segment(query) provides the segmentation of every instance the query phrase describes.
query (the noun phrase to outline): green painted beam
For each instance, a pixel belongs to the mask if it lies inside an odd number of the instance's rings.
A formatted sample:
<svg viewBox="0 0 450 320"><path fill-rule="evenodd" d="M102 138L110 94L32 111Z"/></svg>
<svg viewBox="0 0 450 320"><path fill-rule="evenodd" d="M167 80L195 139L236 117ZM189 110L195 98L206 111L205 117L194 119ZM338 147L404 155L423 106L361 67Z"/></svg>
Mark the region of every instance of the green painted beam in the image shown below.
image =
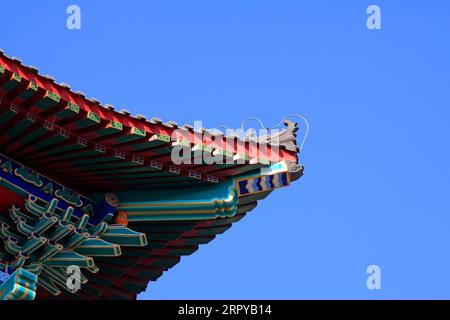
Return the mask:
<svg viewBox="0 0 450 320"><path fill-rule="evenodd" d="M54 115L58 120L68 118L76 115L79 114L80 110L80 108L77 104L70 102L68 102L66 106L61 110L59 111Z"/></svg>
<svg viewBox="0 0 450 320"><path fill-rule="evenodd" d="M109 139L102 141L102 143L107 144L118 144L127 143L140 139L144 138L146 136L146 132L143 130L133 127L132 127L127 134L125 134L121 136Z"/></svg>
<svg viewBox="0 0 450 320"><path fill-rule="evenodd" d="M50 130L44 127L40 127L35 130L31 132L23 137L19 139L20 143L23 145L27 144L34 140L35 140L40 137L49 132L50 132Z"/></svg>
<svg viewBox="0 0 450 320"><path fill-rule="evenodd" d="M115 257L121 255L121 250L119 245L111 243L107 241L106 242L103 236L102 239L91 238L86 240L77 247L75 249L76 252L83 255L98 257L103 256Z"/></svg>
<svg viewBox="0 0 450 320"><path fill-rule="evenodd" d="M10 109L6 110L8 111L3 112L0 116L0 126L3 126L7 124L11 119L17 115L17 112Z"/></svg>
<svg viewBox="0 0 450 320"><path fill-rule="evenodd" d="M120 225L110 225L107 230L101 237L106 241L120 245L127 246L143 246L147 245L147 239L145 233L136 232L125 227Z"/></svg>
<svg viewBox="0 0 450 320"><path fill-rule="evenodd" d="M68 139L66 136L59 134L52 136L32 146L33 151L35 151L40 150L45 148L49 148L53 145L59 143Z"/></svg>
<svg viewBox="0 0 450 320"><path fill-rule="evenodd" d="M46 91L43 98L36 102L35 105L29 110L33 111L37 109L41 111L45 111L56 105L60 102L60 96L57 94L51 91Z"/></svg>
<svg viewBox="0 0 450 320"><path fill-rule="evenodd" d="M23 102L27 100L37 93L38 91L38 86L35 82L31 81L30 81L26 89L17 96L19 97L16 97L15 101L17 100L21 102Z"/></svg>
<svg viewBox="0 0 450 320"><path fill-rule="evenodd" d="M35 122L30 119L26 118L25 118L21 120L21 121L11 128L6 132L6 136L10 139L13 139L22 132L28 128Z"/></svg>
<svg viewBox="0 0 450 320"><path fill-rule="evenodd" d="M82 119L75 121L72 125L71 123L70 128L76 130L98 125L99 124L101 119L99 115L93 112L89 111L86 115L86 117Z"/></svg>
<svg viewBox="0 0 450 320"><path fill-rule="evenodd" d="M79 152L78 151L74 153L69 153L61 155L58 156L58 162L60 162L64 160L68 160L77 158L88 157L92 156L101 155L105 153L99 150L90 149L92 150L87 150Z"/></svg>
<svg viewBox="0 0 450 320"><path fill-rule="evenodd" d="M170 136L161 134L157 134L152 136L149 140L139 143L134 144L130 144L128 147L133 151L139 151L147 149L149 149L164 145L168 143L170 143Z"/></svg>
<svg viewBox="0 0 450 320"><path fill-rule="evenodd" d="M109 121L105 126L89 133L85 135L86 139L95 139L107 136L121 132L123 130L123 126L122 123L114 121Z"/></svg>
<svg viewBox="0 0 450 320"><path fill-rule="evenodd" d="M77 142L77 143L70 144L56 148L49 150L47 154L51 156L52 155L54 155L64 153L69 153L80 150L85 148L87 147L83 144Z"/></svg>
<svg viewBox="0 0 450 320"><path fill-rule="evenodd" d="M9 81L6 82L1 88L4 93L8 93L15 89L22 81L22 77L17 73L13 73Z"/></svg>

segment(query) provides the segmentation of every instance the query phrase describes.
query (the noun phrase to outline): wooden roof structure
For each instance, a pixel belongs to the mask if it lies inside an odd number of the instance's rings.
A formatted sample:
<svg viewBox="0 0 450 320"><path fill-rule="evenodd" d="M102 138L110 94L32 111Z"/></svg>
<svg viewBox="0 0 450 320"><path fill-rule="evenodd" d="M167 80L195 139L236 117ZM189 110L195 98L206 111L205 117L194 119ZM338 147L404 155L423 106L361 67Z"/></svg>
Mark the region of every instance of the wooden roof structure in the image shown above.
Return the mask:
<svg viewBox="0 0 450 320"><path fill-rule="evenodd" d="M21 299L135 299L137 294L145 290L149 281L154 281L179 261L181 256L189 255L240 220L274 189L288 185L303 174L303 166L298 163L298 149L296 145L297 124L287 120L285 129L279 133L254 139L230 136L186 125L180 126L173 121L165 122L157 118L148 119L141 115L132 115L126 110L118 111L113 107L85 97L82 92L73 92L65 83L57 84L52 77L39 75L38 70L0 52L0 196L0 269L6 280L0 280L0 299L17 299L19 291ZM73 291L64 286L70 262L83 269L81 290ZM175 164L172 157L175 150L181 150L197 161ZM206 155L223 161L209 163L202 158Z"/></svg>

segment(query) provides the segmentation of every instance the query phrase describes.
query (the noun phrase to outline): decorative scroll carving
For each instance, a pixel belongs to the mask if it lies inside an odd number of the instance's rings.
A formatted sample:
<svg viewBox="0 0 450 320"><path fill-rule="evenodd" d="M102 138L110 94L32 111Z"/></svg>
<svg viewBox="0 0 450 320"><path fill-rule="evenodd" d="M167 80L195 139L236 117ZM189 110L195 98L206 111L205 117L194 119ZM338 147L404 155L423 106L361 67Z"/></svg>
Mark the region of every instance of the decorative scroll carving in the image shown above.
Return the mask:
<svg viewBox="0 0 450 320"><path fill-rule="evenodd" d="M259 137L256 141L260 143L277 144L286 148L287 150L297 152L299 151L296 141L298 128L298 124L288 119L283 122L288 127L281 131L276 133L263 136Z"/></svg>
<svg viewBox="0 0 450 320"><path fill-rule="evenodd" d="M288 168L290 179L290 181L294 181L298 179L303 175L304 167L304 166L293 161L288 161L290 160L286 161Z"/></svg>

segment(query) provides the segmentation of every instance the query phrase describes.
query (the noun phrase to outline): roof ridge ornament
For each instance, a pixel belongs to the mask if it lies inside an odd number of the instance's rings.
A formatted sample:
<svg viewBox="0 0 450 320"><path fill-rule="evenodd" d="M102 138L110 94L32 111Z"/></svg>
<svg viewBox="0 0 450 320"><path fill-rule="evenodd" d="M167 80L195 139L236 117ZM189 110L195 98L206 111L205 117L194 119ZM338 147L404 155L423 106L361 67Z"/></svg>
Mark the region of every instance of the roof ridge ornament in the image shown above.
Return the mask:
<svg viewBox="0 0 450 320"><path fill-rule="evenodd" d="M259 118L255 117L249 117L243 120L241 124L241 129L243 133L245 133L244 126L247 121L253 120L258 122L263 130L267 130L268 134L256 137L256 130L253 128L249 128L245 137L247 139L256 139L256 142L261 143L273 144L274 142L279 145L284 146L288 150L297 152L301 154L304 145L308 136L309 132L309 124L306 118L300 114L288 114L276 125L272 127L265 127L263 123ZM299 129L297 123L288 118L295 118L302 120L305 124L305 132L301 143L298 148L296 142L297 134ZM274 133L270 133L271 130L280 128L283 123L287 127L282 130Z"/></svg>

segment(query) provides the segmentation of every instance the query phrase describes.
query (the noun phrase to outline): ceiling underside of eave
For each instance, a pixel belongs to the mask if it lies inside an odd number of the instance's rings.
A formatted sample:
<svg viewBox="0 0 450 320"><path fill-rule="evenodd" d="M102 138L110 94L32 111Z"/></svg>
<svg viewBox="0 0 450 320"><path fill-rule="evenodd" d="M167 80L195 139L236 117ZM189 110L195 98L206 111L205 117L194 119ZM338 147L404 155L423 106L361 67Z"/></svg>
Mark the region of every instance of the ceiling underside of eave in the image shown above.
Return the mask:
<svg viewBox="0 0 450 320"><path fill-rule="evenodd" d="M194 186L220 182L234 176L254 171L268 164L248 159L230 161L228 157L217 157L225 163L207 164L203 161L198 161L198 151L189 151L191 156L192 164L173 165L171 154L176 145L173 141L156 138L150 142L148 138L142 137L115 145L118 149L111 150L100 148L98 144L89 143L85 140L76 139L45 123L38 123L33 118L0 105L0 153L9 157L42 174L49 176L75 190L87 192L92 191L109 190L167 188ZM210 150L200 153L200 157L207 154ZM125 152L133 149L139 149L132 153Z"/></svg>
<svg viewBox="0 0 450 320"><path fill-rule="evenodd" d="M195 143L196 130L188 126L181 127L172 122L164 124L159 121L147 121L141 117L134 117L129 114L104 107L69 90L36 73L16 60L0 54L0 152L17 160L41 173L57 177L59 181L76 190L80 187L94 190L111 189L133 189L171 187L175 185L188 186L216 182L257 169L262 166L277 162L281 159L295 161L297 149L295 144L296 126L293 122L286 122L287 128L280 136L282 142L279 159L271 151L273 139L265 137L263 142L269 142L268 150L262 151L247 139L241 140L233 136L231 142L223 135L212 134L203 129L199 130L210 137ZM214 153L224 160L234 160L221 164L205 165L203 161L173 166L171 154L173 148L181 145L185 146L192 155L191 160L197 158L199 150L208 153ZM212 135L224 143L220 144L212 142ZM186 134L171 136L175 129ZM241 160L240 164L235 162Z"/></svg>

